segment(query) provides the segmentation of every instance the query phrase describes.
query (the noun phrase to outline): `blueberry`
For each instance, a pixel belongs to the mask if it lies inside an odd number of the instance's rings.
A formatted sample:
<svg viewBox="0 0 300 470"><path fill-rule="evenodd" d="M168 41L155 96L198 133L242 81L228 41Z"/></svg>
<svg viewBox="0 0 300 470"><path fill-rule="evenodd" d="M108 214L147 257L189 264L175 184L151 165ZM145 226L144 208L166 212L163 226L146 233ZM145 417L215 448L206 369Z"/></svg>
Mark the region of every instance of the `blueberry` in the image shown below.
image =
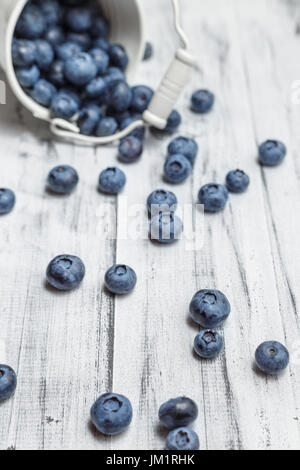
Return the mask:
<svg viewBox="0 0 300 470"><path fill-rule="evenodd" d="M182 120L181 116L177 110L173 110L170 115L167 121L167 125L165 129L165 131L171 133L175 132L180 125L182 121Z"/></svg>
<svg viewBox="0 0 300 470"><path fill-rule="evenodd" d="M269 341L261 344L256 350L255 357L257 365L261 371L267 374L272 375L277 375L288 367L289 361L289 353L286 347L280 343L275 341Z"/></svg>
<svg viewBox="0 0 300 470"><path fill-rule="evenodd" d="M250 183L250 180L248 175L242 171L238 169L234 171L230 171L227 175L226 180L226 184L229 191L235 193L241 193L245 191L248 187Z"/></svg>
<svg viewBox="0 0 300 470"><path fill-rule="evenodd" d="M104 137L114 135L118 128L118 124L115 118L109 117L105 117L100 120L96 130L96 135L99 137Z"/></svg>
<svg viewBox="0 0 300 470"><path fill-rule="evenodd" d="M158 189L160 190L156 190L150 194L147 200L147 207L148 211L152 216L156 215L161 212L173 212L176 210L178 201L174 193L163 189Z"/></svg>
<svg viewBox="0 0 300 470"><path fill-rule="evenodd" d="M42 0L38 2L45 19L47 25L54 25L58 24L62 21L63 17L63 9L60 4L57 0Z"/></svg>
<svg viewBox="0 0 300 470"><path fill-rule="evenodd" d="M82 45L81 47L78 43L72 42L65 42L61 44L59 44L56 48L56 54L59 59L63 61L66 61L72 57L75 56L81 52L82 52Z"/></svg>
<svg viewBox="0 0 300 470"><path fill-rule="evenodd" d="M211 110L213 106L215 101L215 97L214 94L207 90L198 90L193 94L191 99L192 109L195 113L203 114L207 113Z"/></svg>
<svg viewBox="0 0 300 470"><path fill-rule="evenodd" d="M200 445L198 435L191 429L187 427L182 427L175 429L170 432L167 437L166 444L166 450L180 450L184 451L193 450L199 450Z"/></svg>
<svg viewBox="0 0 300 470"><path fill-rule="evenodd" d="M168 154L171 155L176 154L180 154L184 155L190 162L192 166L196 158L198 151L198 145L194 139L187 138L183 137L179 137L171 141L168 147Z"/></svg>
<svg viewBox="0 0 300 470"><path fill-rule="evenodd" d="M105 277L105 284L108 290L112 293L122 295L127 294L133 290L137 282L137 278L136 274L134 270L128 266L124 265L114 265L106 272Z"/></svg>
<svg viewBox="0 0 300 470"><path fill-rule="evenodd" d="M27 67L33 64L36 60L36 53L37 55L36 45L33 41L29 40L21 40L13 39L12 46L12 58L14 66L23 67Z"/></svg>
<svg viewBox="0 0 300 470"><path fill-rule="evenodd" d="M102 111L100 107L95 104L91 103L84 106L81 110L79 114L78 121L78 125L82 134L87 135L91 135L94 133L102 115Z"/></svg>
<svg viewBox="0 0 300 470"><path fill-rule="evenodd" d="M13 208L15 204L15 200L16 200L14 192L9 189L4 188L0 188L0 214L6 214L12 211Z"/></svg>
<svg viewBox="0 0 300 470"><path fill-rule="evenodd" d="M192 300L190 304L190 314L193 320L202 327L207 329L216 328L222 325L228 317L230 313L231 309L230 303L224 294L217 290L201 290L196 293Z"/></svg>
<svg viewBox="0 0 300 470"><path fill-rule="evenodd" d="M111 63L112 65L117 67L121 69L121 70L125 70L126 69L129 62L129 59L127 54L123 46L118 44L114 44L110 46L110 48L109 52Z"/></svg>
<svg viewBox="0 0 300 470"><path fill-rule="evenodd" d="M223 210L227 202L228 198L228 191L226 187L222 185L218 184L211 183L206 185L201 188L199 192L198 197L199 204L204 205L205 212L210 212L214 213Z"/></svg>
<svg viewBox="0 0 300 470"><path fill-rule="evenodd" d="M164 167L164 176L167 181L174 184L177 184L185 181L190 174L191 170L191 165L188 159L182 154L175 154L169 156L166 160Z"/></svg>
<svg viewBox="0 0 300 470"><path fill-rule="evenodd" d="M99 16L95 18L94 18L92 22L91 33L94 37L99 38L107 38L109 31L109 26L107 22L103 17Z"/></svg>
<svg viewBox="0 0 300 470"><path fill-rule="evenodd" d="M48 107L49 107L51 103L57 92L55 86L48 81L44 79L39 79L35 84L33 88L30 92L30 96L38 103L43 106Z"/></svg>
<svg viewBox="0 0 300 470"><path fill-rule="evenodd" d="M84 277L85 273L85 267L82 261L78 257L69 255L60 255L53 259L49 264L47 268L46 275L48 281L50 285L59 290L64 291L69 291L79 286Z"/></svg>
<svg viewBox="0 0 300 470"><path fill-rule="evenodd" d="M110 168L105 169L107 170L102 171L99 177L99 187L102 192L109 194L118 194L122 190L126 183L126 177L123 171L115 167Z"/></svg>
<svg viewBox="0 0 300 470"><path fill-rule="evenodd" d="M66 83L64 75L64 62L61 60L55 60L51 65L47 76L49 81L56 86L59 87L65 86Z"/></svg>
<svg viewBox="0 0 300 470"><path fill-rule="evenodd" d="M122 70L117 67L110 67L108 70L106 76L105 74L105 79L107 83L108 84L112 87L113 86L120 81L126 81L126 77Z"/></svg>
<svg viewBox="0 0 300 470"><path fill-rule="evenodd" d="M60 89L60 93L63 93L71 97L77 104L79 107L81 104L81 97L80 97L76 88L71 86L68 86Z"/></svg>
<svg viewBox="0 0 300 470"><path fill-rule="evenodd" d="M128 136L121 140L119 147L119 158L122 162L127 163L131 163L135 161L142 155L143 149L143 145L142 141L132 136Z"/></svg>
<svg viewBox="0 0 300 470"><path fill-rule="evenodd" d="M162 425L168 429L172 430L180 427L187 426L196 420L198 415L198 407L194 401L186 397L179 397L168 401L161 406L159 410L159 419Z"/></svg>
<svg viewBox="0 0 300 470"><path fill-rule="evenodd" d="M153 96L153 91L150 87L142 85L143 86L136 86L132 88L132 95L131 110L136 113L141 114L147 109L151 100Z"/></svg>
<svg viewBox="0 0 300 470"><path fill-rule="evenodd" d="M33 65L29 67L23 67L16 69L16 74L18 81L23 88L29 88L33 87L40 77L40 72L39 68L35 65Z"/></svg>
<svg viewBox="0 0 300 470"><path fill-rule="evenodd" d="M107 86L106 82L103 77L96 77L87 84L85 88L85 93L88 98L100 98L105 95L105 94L107 90Z"/></svg>
<svg viewBox="0 0 300 470"><path fill-rule="evenodd" d="M91 410L91 420L98 431L106 435L117 435L126 429L130 424L132 420L133 412L131 403L125 396L112 393L108 393L103 395L96 401Z"/></svg>
<svg viewBox="0 0 300 470"><path fill-rule="evenodd" d="M110 105L114 110L118 112L122 112L127 111L129 107L132 99L132 94L131 89L127 84L126 82L122 81L120 81L120 82L114 85L111 91L110 96Z"/></svg>
<svg viewBox="0 0 300 470"><path fill-rule="evenodd" d="M67 41L71 42L76 43L81 46L82 50L87 50L91 47L92 43L92 39L89 33L80 33L68 32L66 37Z"/></svg>
<svg viewBox="0 0 300 470"><path fill-rule="evenodd" d="M51 25L47 30L44 35L44 39L48 41L53 47L55 47L61 44L65 41L65 35L63 30L60 26L56 25Z"/></svg>
<svg viewBox="0 0 300 470"><path fill-rule="evenodd" d="M38 38L42 36L46 29L46 20L44 15L40 7L36 5L31 4L27 4L24 9L17 23L15 32L17 36L22 38L29 39L33 39Z"/></svg>
<svg viewBox="0 0 300 470"><path fill-rule="evenodd" d="M72 118L79 110L78 102L74 98L73 96L63 91L59 91L52 100L51 105L51 109L54 115L57 117L68 120Z"/></svg>
<svg viewBox="0 0 300 470"><path fill-rule="evenodd" d="M48 41L41 39L35 41L36 47L37 48L36 59L37 64L41 70L45 70L49 69L49 68L52 63L54 59L54 51L52 46Z"/></svg>
<svg viewBox="0 0 300 470"><path fill-rule="evenodd" d="M92 17L91 10L87 8L81 8L71 8L67 13L65 19L67 25L71 31L79 33L87 31L91 29L92 25Z"/></svg>
<svg viewBox="0 0 300 470"><path fill-rule="evenodd" d="M183 224L180 218L176 216L173 212L160 212L151 219L150 228L150 239L159 243L164 244L171 244L180 239L183 231Z"/></svg>
<svg viewBox="0 0 300 470"><path fill-rule="evenodd" d="M92 57L97 67L98 73L98 74L102 76L103 75L107 72L109 64L109 57L108 55L103 49L99 48L95 48L91 50L90 49L89 53Z"/></svg>
<svg viewBox="0 0 300 470"><path fill-rule="evenodd" d="M213 330L202 330L196 337L194 343L194 349L197 355L201 357L201 358L210 359L217 357L220 353L224 346L224 342L222 336L217 332Z"/></svg>
<svg viewBox="0 0 300 470"><path fill-rule="evenodd" d="M135 137L140 140L143 140L145 136L145 132L146 130L145 126L141 125L132 131L129 135ZM122 130L126 129L127 127L136 121L140 119L139 117L135 117L130 115L128 116L127 116L121 121L120 128Z"/></svg>
<svg viewBox="0 0 300 470"><path fill-rule="evenodd" d="M77 173L75 169L70 166L66 165L61 165L56 167L51 170L48 176L48 184L50 189L54 192L58 194L68 194L72 192L78 184L79 178Z"/></svg>
<svg viewBox="0 0 300 470"><path fill-rule="evenodd" d="M106 52L107 53L109 53L110 48L110 44L108 40L104 38L100 37L98 38L96 38L93 43L93 48L98 49L100 49Z"/></svg>
<svg viewBox="0 0 300 470"><path fill-rule="evenodd" d="M280 164L284 159L286 155L287 151L285 144L279 141L275 140L268 140L262 144L259 148L259 160L262 165L269 166L276 166Z"/></svg>
<svg viewBox="0 0 300 470"><path fill-rule="evenodd" d="M153 53L153 47L152 43L148 42L146 42L144 55L143 58L144 61L148 60L152 57Z"/></svg>
<svg viewBox="0 0 300 470"><path fill-rule="evenodd" d="M16 374L12 368L6 365L1 364L0 367L0 402L4 401L11 397L14 393L16 389L17 385L17 378Z"/></svg>
<svg viewBox="0 0 300 470"><path fill-rule="evenodd" d="M97 67L94 61L90 55L86 53L82 52L71 57L66 61L65 66L64 72L67 79L74 85L79 86L85 85L95 78L97 74Z"/></svg>

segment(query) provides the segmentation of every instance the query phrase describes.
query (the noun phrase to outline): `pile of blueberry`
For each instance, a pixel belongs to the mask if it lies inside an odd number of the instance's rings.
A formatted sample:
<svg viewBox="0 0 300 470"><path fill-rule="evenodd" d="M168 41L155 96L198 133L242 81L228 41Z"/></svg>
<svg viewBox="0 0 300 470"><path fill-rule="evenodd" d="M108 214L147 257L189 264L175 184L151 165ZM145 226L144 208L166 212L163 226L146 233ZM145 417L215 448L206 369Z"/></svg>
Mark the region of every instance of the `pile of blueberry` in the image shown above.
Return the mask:
<svg viewBox="0 0 300 470"><path fill-rule="evenodd" d="M152 89L146 86L137 86L131 87L127 84L125 73L129 60L126 50L119 44L111 44L108 39L109 25L104 17L96 0L30 0L25 7L16 26L12 47L12 57L17 79L26 93L39 104L50 109L53 116L68 120L76 121L82 134L102 137L113 135L118 130L122 130L140 117L147 107L153 95ZM143 139L144 128L142 127L134 132L133 137ZM148 42L145 53L145 60L152 56L152 47ZM140 152L141 148L134 150L134 155ZM134 145L139 145L134 140Z"/></svg>
<svg viewBox="0 0 300 470"><path fill-rule="evenodd" d="M108 42L109 26L100 9L97 0L29 0L17 24L12 47L12 56L18 81L28 95L41 105L49 108L54 116L77 122L82 134L88 135L107 136L124 129L142 116L153 95L151 88L144 86L129 87L124 72L128 64L128 56L122 45ZM202 359L213 359L219 355L224 345L223 336L215 329L222 326L230 314L231 306L225 295L219 291L205 289L196 293L190 304L190 317L202 329L194 341L194 351ZM165 447L170 450L198 450L200 446L198 436L189 426L198 416L198 407L190 398L180 397L168 401L160 407L159 418L161 425L169 431ZM178 203L176 195L171 191L159 189L152 192L147 199L147 207L150 217L150 239L162 244L169 244L181 237L184 223L175 214ZM133 412L131 402L122 395L108 393L100 397L91 408L91 419L98 431L107 435L115 435L126 429L132 421ZM177 184L185 181L190 174L198 152L196 140L180 136L173 140L168 147L168 155L164 167L164 177L167 182ZM206 212L218 212L224 208L228 199L228 191L241 194L248 188L250 180L247 174L240 170L228 172L225 184L209 183L200 189L198 197ZM49 264L46 271L47 282L54 288L63 291L71 291L80 285L85 275L85 266L81 259L72 255L61 255L54 258ZM262 343L257 349L255 355L256 364L263 373L274 375L283 371L289 365L289 352L283 345L275 341ZM106 289L114 295L127 295L134 289L137 283L137 275L131 267L119 264L113 266L106 272L104 282ZM50 171L47 181L50 191L62 195L71 193L78 185L79 177L75 169L67 165L60 165ZM135 162L142 155L145 127L141 125L119 143L119 159L125 163ZM98 185L101 192L116 195L123 189L126 183L126 176L120 168L110 167L100 173ZM287 152L285 145L277 140L270 140L259 146L259 162L266 166L276 166L282 162ZM10 398L16 390L17 378L13 369L5 365L0 365L0 402ZM191 97L191 108L194 113L205 114L213 109L215 96L207 90L198 90ZM0 214L7 214L13 209L16 199L11 189L0 189ZM169 118L165 132L173 133L181 124L181 115L174 109ZM151 43L147 43L144 60L148 60L153 52Z"/></svg>

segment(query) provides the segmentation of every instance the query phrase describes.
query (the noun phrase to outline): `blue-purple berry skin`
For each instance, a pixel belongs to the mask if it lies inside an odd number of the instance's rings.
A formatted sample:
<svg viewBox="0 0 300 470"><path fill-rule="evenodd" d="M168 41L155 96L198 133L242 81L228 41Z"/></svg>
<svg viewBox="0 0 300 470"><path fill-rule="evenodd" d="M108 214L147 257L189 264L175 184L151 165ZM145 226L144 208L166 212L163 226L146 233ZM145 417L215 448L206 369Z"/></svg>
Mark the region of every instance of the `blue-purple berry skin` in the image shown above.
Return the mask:
<svg viewBox="0 0 300 470"><path fill-rule="evenodd" d="M226 296L221 292L217 290L210 290L204 289L196 293L191 301L189 309L192 319L203 328L210 329L218 328L223 324L230 314L231 310L230 304Z"/></svg>
<svg viewBox="0 0 300 470"><path fill-rule="evenodd" d="M136 138L137 137L129 136L121 140L119 147L119 158L122 162L126 163L130 163L134 162L142 155L143 149L143 144L141 140Z"/></svg>
<svg viewBox="0 0 300 470"><path fill-rule="evenodd" d="M200 446L199 440L198 436L195 431L187 427L181 427L173 430L168 434L166 442L166 449L176 451L186 451L199 450Z"/></svg>
<svg viewBox="0 0 300 470"><path fill-rule="evenodd" d="M222 211L225 207L228 200L228 191L226 187L220 184L211 183L206 185L201 188L198 194L198 200L199 204L203 205L205 212L212 213L216 213Z"/></svg>
<svg viewBox="0 0 300 470"><path fill-rule="evenodd" d="M91 420L97 430L105 435L112 436L119 434L128 428L132 420L133 414L132 406L128 398L122 395L112 393L108 393L101 396L94 404L91 410Z"/></svg>
<svg viewBox="0 0 300 470"><path fill-rule="evenodd" d="M81 259L75 256L69 255L60 255L53 259L49 264L47 268L46 274L47 280L51 286L58 290L65 291L69 291L74 289L78 287L82 281L85 275L85 267Z"/></svg>
<svg viewBox="0 0 300 470"><path fill-rule="evenodd" d="M137 282L137 276L134 270L130 267L126 265L122 265L118 264L113 266L106 272L105 277L105 286L111 293L119 295L124 295L130 293L134 288Z"/></svg>
<svg viewBox="0 0 300 470"><path fill-rule="evenodd" d="M168 147L168 154L170 155L177 154L181 154L185 156L193 166L198 153L198 145L196 141L194 139L181 136L176 138L171 141Z"/></svg>
<svg viewBox="0 0 300 470"><path fill-rule="evenodd" d="M276 341L268 341L263 343L258 347L256 351L255 356L256 363L259 369L264 373L268 375L275 375L279 374L285 370L288 366L290 357L289 352L285 346L280 343Z"/></svg>
<svg viewBox="0 0 300 470"><path fill-rule="evenodd" d="M126 178L125 174L121 169L114 167L110 167L101 172L99 179L99 189L103 192L107 194L115 195L119 193L124 187L126 183Z"/></svg>
<svg viewBox="0 0 300 470"><path fill-rule="evenodd" d="M177 184L181 183L187 179L191 172L191 165L188 159L182 154L176 154L168 156L166 160L164 167L164 177L166 181L173 184Z"/></svg>
<svg viewBox="0 0 300 470"><path fill-rule="evenodd" d="M14 193L12 190L5 188L0 188L0 215L7 214L11 212L15 205L16 198Z"/></svg>
<svg viewBox="0 0 300 470"><path fill-rule="evenodd" d="M49 188L55 193L63 195L70 194L74 190L78 183L79 179L77 171L72 167L68 165L59 165L52 169L49 174L47 180Z"/></svg>
<svg viewBox="0 0 300 470"><path fill-rule="evenodd" d="M15 372L10 366L2 364L0 364L0 402L2 402L12 397L16 389L17 385L17 377Z"/></svg>
<svg viewBox="0 0 300 470"><path fill-rule="evenodd" d="M259 160L262 166L276 166L282 163L287 153L287 149L284 143L277 140L269 140L260 145L259 150Z"/></svg>
<svg viewBox="0 0 300 470"><path fill-rule="evenodd" d="M187 426L196 420L198 416L198 408L195 402L191 399L187 397L180 397L173 399L169 400L160 407L159 412L159 419L162 425L167 429L172 430L181 427Z"/></svg>
<svg viewBox="0 0 300 470"><path fill-rule="evenodd" d="M214 94L207 90L198 90L193 94L191 99L192 109L195 113L204 114L205 114L212 110L215 101L215 97Z"/></svg>
<svg viewBox="0 0 300 470"><path fill-rule="evenodd" d="M202 358L207 359L211 359L215 358L219 355L222 350L224 345L224 341L221 335L217 331L213 330L202 330L196 337L194 341L194 349L197 355Z"/></svg>
<svg viewBox="0 0 300 470"><path fill-rule="evenodd" d="M250 179L249 177L244 171L237 169L238 170L231 171L227 174L226 181L226 185L228 190L233 193L242 193L246 191L250 183Z"/></svg>

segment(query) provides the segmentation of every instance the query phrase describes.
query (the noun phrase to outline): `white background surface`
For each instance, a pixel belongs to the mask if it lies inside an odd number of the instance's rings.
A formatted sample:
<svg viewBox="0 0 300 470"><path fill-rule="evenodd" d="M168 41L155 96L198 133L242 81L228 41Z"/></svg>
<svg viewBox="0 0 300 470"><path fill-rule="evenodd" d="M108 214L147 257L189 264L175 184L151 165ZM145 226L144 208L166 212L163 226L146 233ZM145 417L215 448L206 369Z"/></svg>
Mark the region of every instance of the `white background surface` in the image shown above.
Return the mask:
<svg viewBox="0 0 300 470"><path fill-rule="evenodd" d="M199 406L199 417L194 427L199 434L202 449L299 449L300 363L297 353L299 349L300 255L299 245L300 107L291 101L291 84L300 77L300 3L292 0L183 0L183 25L190 37L200 65L178 106L184 118L179 134L195 137L199 144L199 155L191 178L184 184L173 188L181 203L194 203L200 186L211 181L223 182L227 171L240 167L250 174L251 186L245 195L232 196L224 213L205 217L205 244L201 251L186 251L184 243L162 248L147 241L111 241L100 235L101 219L97 213L101 204L109 202L118 207L117 200L97 193L97 177L101 170L116 162L117 148L90 149L54 142L45 125L35 120L19 106L14 97L8 92L8 104L0 107L0 185L16 190L17 204L13 213L0 219L0 361L15 367L19 382L15 398L0 406L0 449L164 449L165 434L158 426L157 414L159 406L169 398L185 394L196 400ZM199 288L218 288L227 295L232 305L232 315L224 327L225 351L215 362L201 362L192 354L192 344L198 328L188 320L188 307L191 297ZM155 58L139 67L136 83L157 85L177 46L169 0L145 2L148 34L155 46ZM157 139L149 134L141 162L125 167L128 182L125 193L130 203L144 203L148 193L159 187L168 187L162 180L162 168L169 138ZM99 395L110 390L127 395L134 406L134 419L128 431L116 438L105 438L96 433L89 424L89 408ZM46 287L44 274L48 262L55 256L66 252L78 255L84 260L87 272L81 288L70 294L60 294ZM268 378L258 373L253 364L254 352L259 343L270 338L284 342L293 354L290 367L281 377ZM103 288L104 272L116 261L131 265L138 273L138 285L130 296L114 299ZM56 197L45 191L45 182L49 169L58 164L72 164L80 173L80 185L70 197ZM257 163L257 144L268 138L279 138L288 145L288 158L279 169L262 169ZM203 86L217 94L214 112L202 118L189 112L189 99L192 91ZM112 216L109 224L118 232L118 221Z"/></svg>

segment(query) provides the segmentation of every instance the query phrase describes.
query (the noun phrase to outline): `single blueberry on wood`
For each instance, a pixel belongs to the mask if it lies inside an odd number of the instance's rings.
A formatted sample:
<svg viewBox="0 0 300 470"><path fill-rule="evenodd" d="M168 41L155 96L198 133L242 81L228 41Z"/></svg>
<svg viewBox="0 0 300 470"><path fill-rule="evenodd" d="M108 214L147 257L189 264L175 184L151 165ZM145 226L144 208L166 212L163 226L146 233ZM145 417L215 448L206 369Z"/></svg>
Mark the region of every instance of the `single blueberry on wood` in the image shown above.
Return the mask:
<svg viewBox="0 0 300 470"><path fill-rule="evenodd" d="M133 412L131 403L125 396L112 393L108 393L103 395L96 401L91 410L91 420L98 431L106 435L116 435L127 429L132 420Z"/></svg>
<svg viewBox="0 0 300 470"><path fill-rule="evenodd" d="M215 100L214 94L207 90L199 90L194 93L193 94L191 99L192 109L195 113L204 114L210 112L214 104Z"/></svg>
<svg viewBox="0 0 300 470"><path fill-rule="evenodd" d="M229 302L225 295L221 292L217 290L201 290L195 294L190 304L190 314L193 320L202 327L207 329L216 328L222 325L228 317L231 311L231 307Z"/></svg>
<svg viewBox="0 0 300 470"><path fill-rule="evenodd" d="M103 171L101 173L99 177L99 187L102 192L109 194L118 194L122 190L126 183L126 177L123 171L118 168L114 167L110 167Z"/></svg>
<svg viewBox="0 0 300 470"><path fill-rule="evenodd" d="M224 209L228 200L228 191L226 187L219 184L211 183L202 187L199 192L198 197L199 204L204 205L205 212L209 212L214 213L218 212Z"/></svg>
<svg viewBox="0 0 300 470"><path fill-rule="evenodd" d="M53 259L49 264L47 268L46 275L48 281L50 285L59 290L64 291L69 291L74 289L79 286L83 279L85 274L85 267L81 259L75 256L69 255L60 255Z"/></svg>
<svg viewBox="0 0 300 470"><path fill-rule="evenodd" d="M230 192L237 193L241 193L245 192L248 187L250 183L250 181L249 177L246 173L241 170L237 169L238 170L230 171L227 175L226 180L226 184L227 188Z"/></svg>
<svg viewBox="0 0 300 470"><path fill-rule="evenodd" d="M13 208L16 200L14 192L12 190L5 188L0 188L0 215L6 214L12 211Z"/></svg>
<svg viewBox="0 0 300 470"><path fill-rule="evenodd" d="M77 171L69 165L61 165L52 169L49 174L47 181L50 189L54 192L58 194L69 194L74 190L78 183L79 179Z"/></svg>
<svg viewBox="0 0 300 470"><path fill-rule="evenodd" d="M205 359L210 359L214 358L218 356L222 350L224 345L224 341L221 335L217 331L213 330L202 330L196 337L194 343L194 349L197 355Z"/></svg>
<svg viewBox="0 0 300 470"><path fill-rule="evenodd" d="M122 295L127 294L133 290L137 282L137 277L135 271L130 267L126 265L122 265L118 264L113 266L106 272L105 277L105 285L109 291L115 294Z"/></svg>
<svg viewBox="0 0 300 470"><path fill-rule="evenodd" d="M185 397L177 397L179 398L172 399L168 401L161 406L159 410L159 420L163 426L170 430L184 426L187 426L196 420L198 415L198 408L195 402L189 398Z"/></svg>
<svg viewBox="0 0 300 470"><path fill-rule="evenodd" d="M260 145L259 150L259 160L262 165L267 166L276 166L280 164L284 159L286 155L287 151L285 144L279 141L275 140L269 140Z"/></svg>
<svg viewBox="0 0 300 470"><path fill-rule="evenodd" d="M17 377L15 371L10 367L9 366L0 364L0 402L6 400L11 397L14 393L16 389L17 385Z"/></svg>
<svg viewBox="0 0 300 470"><path fill-rule="evenodd" d="M178 450L182 451L195 450L199 450L200 445L198 435L191 429L187 427L182 427L175 429L170 432L167 437L166 444L166 450Z"/></svg>
<svg viewBox="0 0 300 470"><path fill-rule="evenodd" d="M265 373L271 375L276 375L282 372L288 367L290 355L286 347L280 343L276 341L269 341L261 344L257 349L255 355L256 363L260 370Z"/></svg>

